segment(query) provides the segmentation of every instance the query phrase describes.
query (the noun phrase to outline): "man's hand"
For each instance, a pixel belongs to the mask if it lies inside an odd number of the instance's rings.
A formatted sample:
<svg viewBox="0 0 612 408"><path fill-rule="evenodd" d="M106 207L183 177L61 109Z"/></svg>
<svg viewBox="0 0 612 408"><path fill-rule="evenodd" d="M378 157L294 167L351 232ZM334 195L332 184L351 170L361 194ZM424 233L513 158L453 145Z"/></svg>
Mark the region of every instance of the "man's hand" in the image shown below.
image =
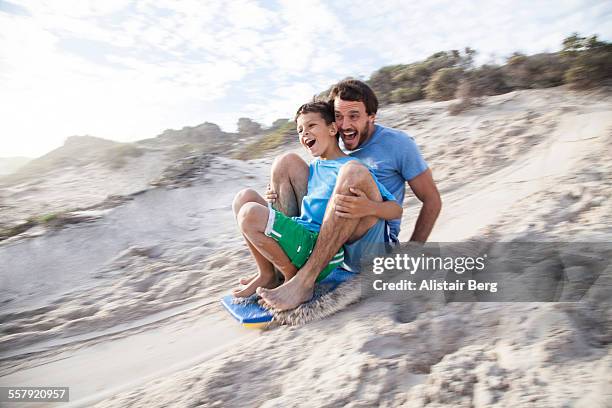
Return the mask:
<svg viewBox="0 0 612 408"><path fill-rule="evenodd" d="M266 202L267 200L270 204L274 204L275 203L277 198L277 194L272 188L270 184L268 184L267 187L267 189L264 196L265 196Z"/></svg>
<svg viewBox="0 0 612 408"><path fill-rule="evenodd" d="M335 214L340 217L345 218L354 219L374 215L376 214L376 208L375 206L376 202L370 200L362 190L355 188L350 188L349 191L357 196L351 196L339 194L336 194L334 198L335 202Z"/></svg>

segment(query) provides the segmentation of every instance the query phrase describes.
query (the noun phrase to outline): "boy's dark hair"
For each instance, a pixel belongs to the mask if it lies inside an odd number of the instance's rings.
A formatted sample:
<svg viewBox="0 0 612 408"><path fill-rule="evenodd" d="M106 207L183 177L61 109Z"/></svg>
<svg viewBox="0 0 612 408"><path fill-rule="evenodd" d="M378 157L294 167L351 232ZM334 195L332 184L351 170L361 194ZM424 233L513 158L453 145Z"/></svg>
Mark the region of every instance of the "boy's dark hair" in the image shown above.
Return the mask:
<svg viewBox="0 0 612 408"><path fill-rule="evenodd" d="M303 104L297 111L294 120L296 123L300 115L308 113L319 113L326 123L328 125L335 121L335 117L333 108L333 104L323 101L314 101Z"/></svg>
<svg viewBox="0 0 612 408"><path fill-rule="evenodd" d="M350 101L359 101L364 103L368 115L375 114L377 113L378 104L378 100L372 89L365 83L361 81L353 79L345 79L334 85L329 94L329 99L332 104L335 98L338 97L343 100Z"/></svg>

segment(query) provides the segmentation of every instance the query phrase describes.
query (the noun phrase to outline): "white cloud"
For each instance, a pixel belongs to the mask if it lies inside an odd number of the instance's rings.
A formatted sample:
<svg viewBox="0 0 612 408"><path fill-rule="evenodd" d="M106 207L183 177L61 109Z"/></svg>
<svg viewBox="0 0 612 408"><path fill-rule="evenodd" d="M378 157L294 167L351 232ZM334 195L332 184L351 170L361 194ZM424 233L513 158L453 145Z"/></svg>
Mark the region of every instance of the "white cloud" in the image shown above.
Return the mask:
<svg viewBox="0 0 612 408"><path fill-rule="evenodd" d="M324 81L314 79L307 82L295 82L282 85L271 91L270 95L258 98L253 98L256 102L245 105L245 112L246 116L253 118L261 123L268 125L277 119L283 117L292 119L295 112L300 105L311 100L313 96L317 94L328 85L323 85Z"/></svg>
<svg viewBox="0 0 612 408"><path fill-rule="evenodd" d="M249 116L268 124L277 118L291 116L299 105L337 80L347 76L368 76L374 70L386 64L411 62L425 57L436 51L470 46L480 51L482 63L494 53L498 58L517 50L529 53L557 50L562 39L572 31L588 34L597 33L608 40L612 35L612 26L605 24L612 7L608 1L508 2L497 0L486 2L459 3L448 0L413 2L390 0L383 2L359 2L344 0L331 3L315 0L297 2L286 0L265 4L248 0L221 2L190 0L142 0L135 2L112 0L47 1L27 0L20 3L32 16L14 16L0 11L0 103L3 107L3 136L0 146L0 156L19 154L41 154L59 145L65 137L75 134L89 134L121 140L131 140L153 136L167 128L216 121L226 129L233 129L238 117Z"/></svg>
<svg viewBox="0 0 612 408"><path fill-rule="evenodd" d="M197 123L206 120L204 111L197 117L185 118L180 112L195 110L189 107L222 98L228 85L242 78L248 72L248 61L239 62L240 55L231 55L234 51L239 52L240 48L231 49L230 44L216 44L213 30L196 32L197 37L193 44L180 50L172 48L184 42L185 32L170 30L178 26L190 7L187 2L172 19L163 17L164 24L157 25L158 17L151 15L130 17L116 29L111 29L99 21L102 13L119 11L122 7L108 7L102 10L92 2L72 8L62 4L37 2L25 5L33 15L30 19L0 13L0 42L2 46L0 84L0 104L8 107L3 125L5 134L13 136L2 141L0 155L24 154L39 155L59 145L67 136L75 134L89 134L118 139L136 139L153 136L170 125L181 127L187 123L177 123L176 117ZM108 55L106 59L124 69L102 65L62 50L58 41L67 34L75 38L99 41L111 46L130 47L133 52L153 50L149 59L121 55ZM210 46L200 58L179 58L183 54L198 51L204 45ZM188 17L192 22L207 13L200 12ZM242 35L253 36L250 31ZM203 17L198 24L207 21ZM229 29L228 34L235 34Z"/></svg>
<svg viewBox="0 0 612 408"><path fill-rule="evenodd" d="M335 10L347 10L351 20L359 21L359 29L354 31L352 41L372 52L378 52L386 63L406 63L421 59L439 50L460 49L469 46L476 49L484 56L493 53L507 55L520 48L529 53L541 52L545 49L552 51L560 49L560 40L575 30L590 34L595 30L608 37L612 34L612 28L606 28L604 14L612 10L611 3L578 1L568 2L548 1L534 2L523 0L509 2L501 0L462 3L446 0L423 2L407 2L399 0L362 3L357 6L351 1L346 0L334 3Z"/></svg>

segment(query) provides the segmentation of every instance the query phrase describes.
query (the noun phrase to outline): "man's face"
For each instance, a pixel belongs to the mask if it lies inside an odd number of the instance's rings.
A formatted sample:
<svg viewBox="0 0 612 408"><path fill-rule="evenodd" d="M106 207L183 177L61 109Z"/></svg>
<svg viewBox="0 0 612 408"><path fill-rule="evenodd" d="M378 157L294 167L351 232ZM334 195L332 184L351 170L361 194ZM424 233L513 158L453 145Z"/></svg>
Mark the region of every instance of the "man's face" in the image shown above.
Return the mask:
<svg viewBox="0 0 612 408"><path fill-rule="evenodd" d="M374 131L374 126L375 114L368 115L364 103L360 101L349 101L343 100L338 97L334 99L335 121L345 146L349 150L355 150L369 139Z"/></svg>

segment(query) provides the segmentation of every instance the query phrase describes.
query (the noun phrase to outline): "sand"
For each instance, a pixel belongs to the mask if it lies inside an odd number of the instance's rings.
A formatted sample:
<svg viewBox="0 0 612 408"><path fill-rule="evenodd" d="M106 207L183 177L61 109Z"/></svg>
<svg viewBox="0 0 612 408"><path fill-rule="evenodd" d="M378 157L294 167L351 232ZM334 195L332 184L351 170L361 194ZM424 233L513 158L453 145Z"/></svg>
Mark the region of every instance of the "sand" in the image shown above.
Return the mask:
<svg viewBox="0 0 612 408"><path fill-rule="evenodd" d="M610 268L599 277L598 284L579 303L456 303L391 301L372 295L332 316L301 326L284 326L264 332L243 330L221 309L217 299L232 288L239 276L251 274L254 268L231 215L231 198L243 187L265 190L269 169L276 152L261 160L247 162L210 156L188 182L158 182L165 167L134 165L124 172L115 192L111 182L97 192L78 173L65 169L50 189L41 189L32 200L16 193L20 186L4 186L1 192L8 211L38 208L57 199L91 206L88 220L54 228L39 228L0 243L2 321L0 385L70 386L72 406L263 406L427 406L434 407L535 406L602 407L612 405L611 385L612 371L610 293L612 281ZM422 148L441 190L444 207L431 239L439 242L461 241L475 237L502 240L611 242L612 95L605 92L578 93L557 89L520 91L484 99L481 106L453 117L447 114L448 102L393 105L381 111L378 122L407 130ZM406 200L401 239L408 239L417 213L416 198ZM110 193L129 197L114 204L95 207ZM131 171L142 175L129 182Z"/></svg>

